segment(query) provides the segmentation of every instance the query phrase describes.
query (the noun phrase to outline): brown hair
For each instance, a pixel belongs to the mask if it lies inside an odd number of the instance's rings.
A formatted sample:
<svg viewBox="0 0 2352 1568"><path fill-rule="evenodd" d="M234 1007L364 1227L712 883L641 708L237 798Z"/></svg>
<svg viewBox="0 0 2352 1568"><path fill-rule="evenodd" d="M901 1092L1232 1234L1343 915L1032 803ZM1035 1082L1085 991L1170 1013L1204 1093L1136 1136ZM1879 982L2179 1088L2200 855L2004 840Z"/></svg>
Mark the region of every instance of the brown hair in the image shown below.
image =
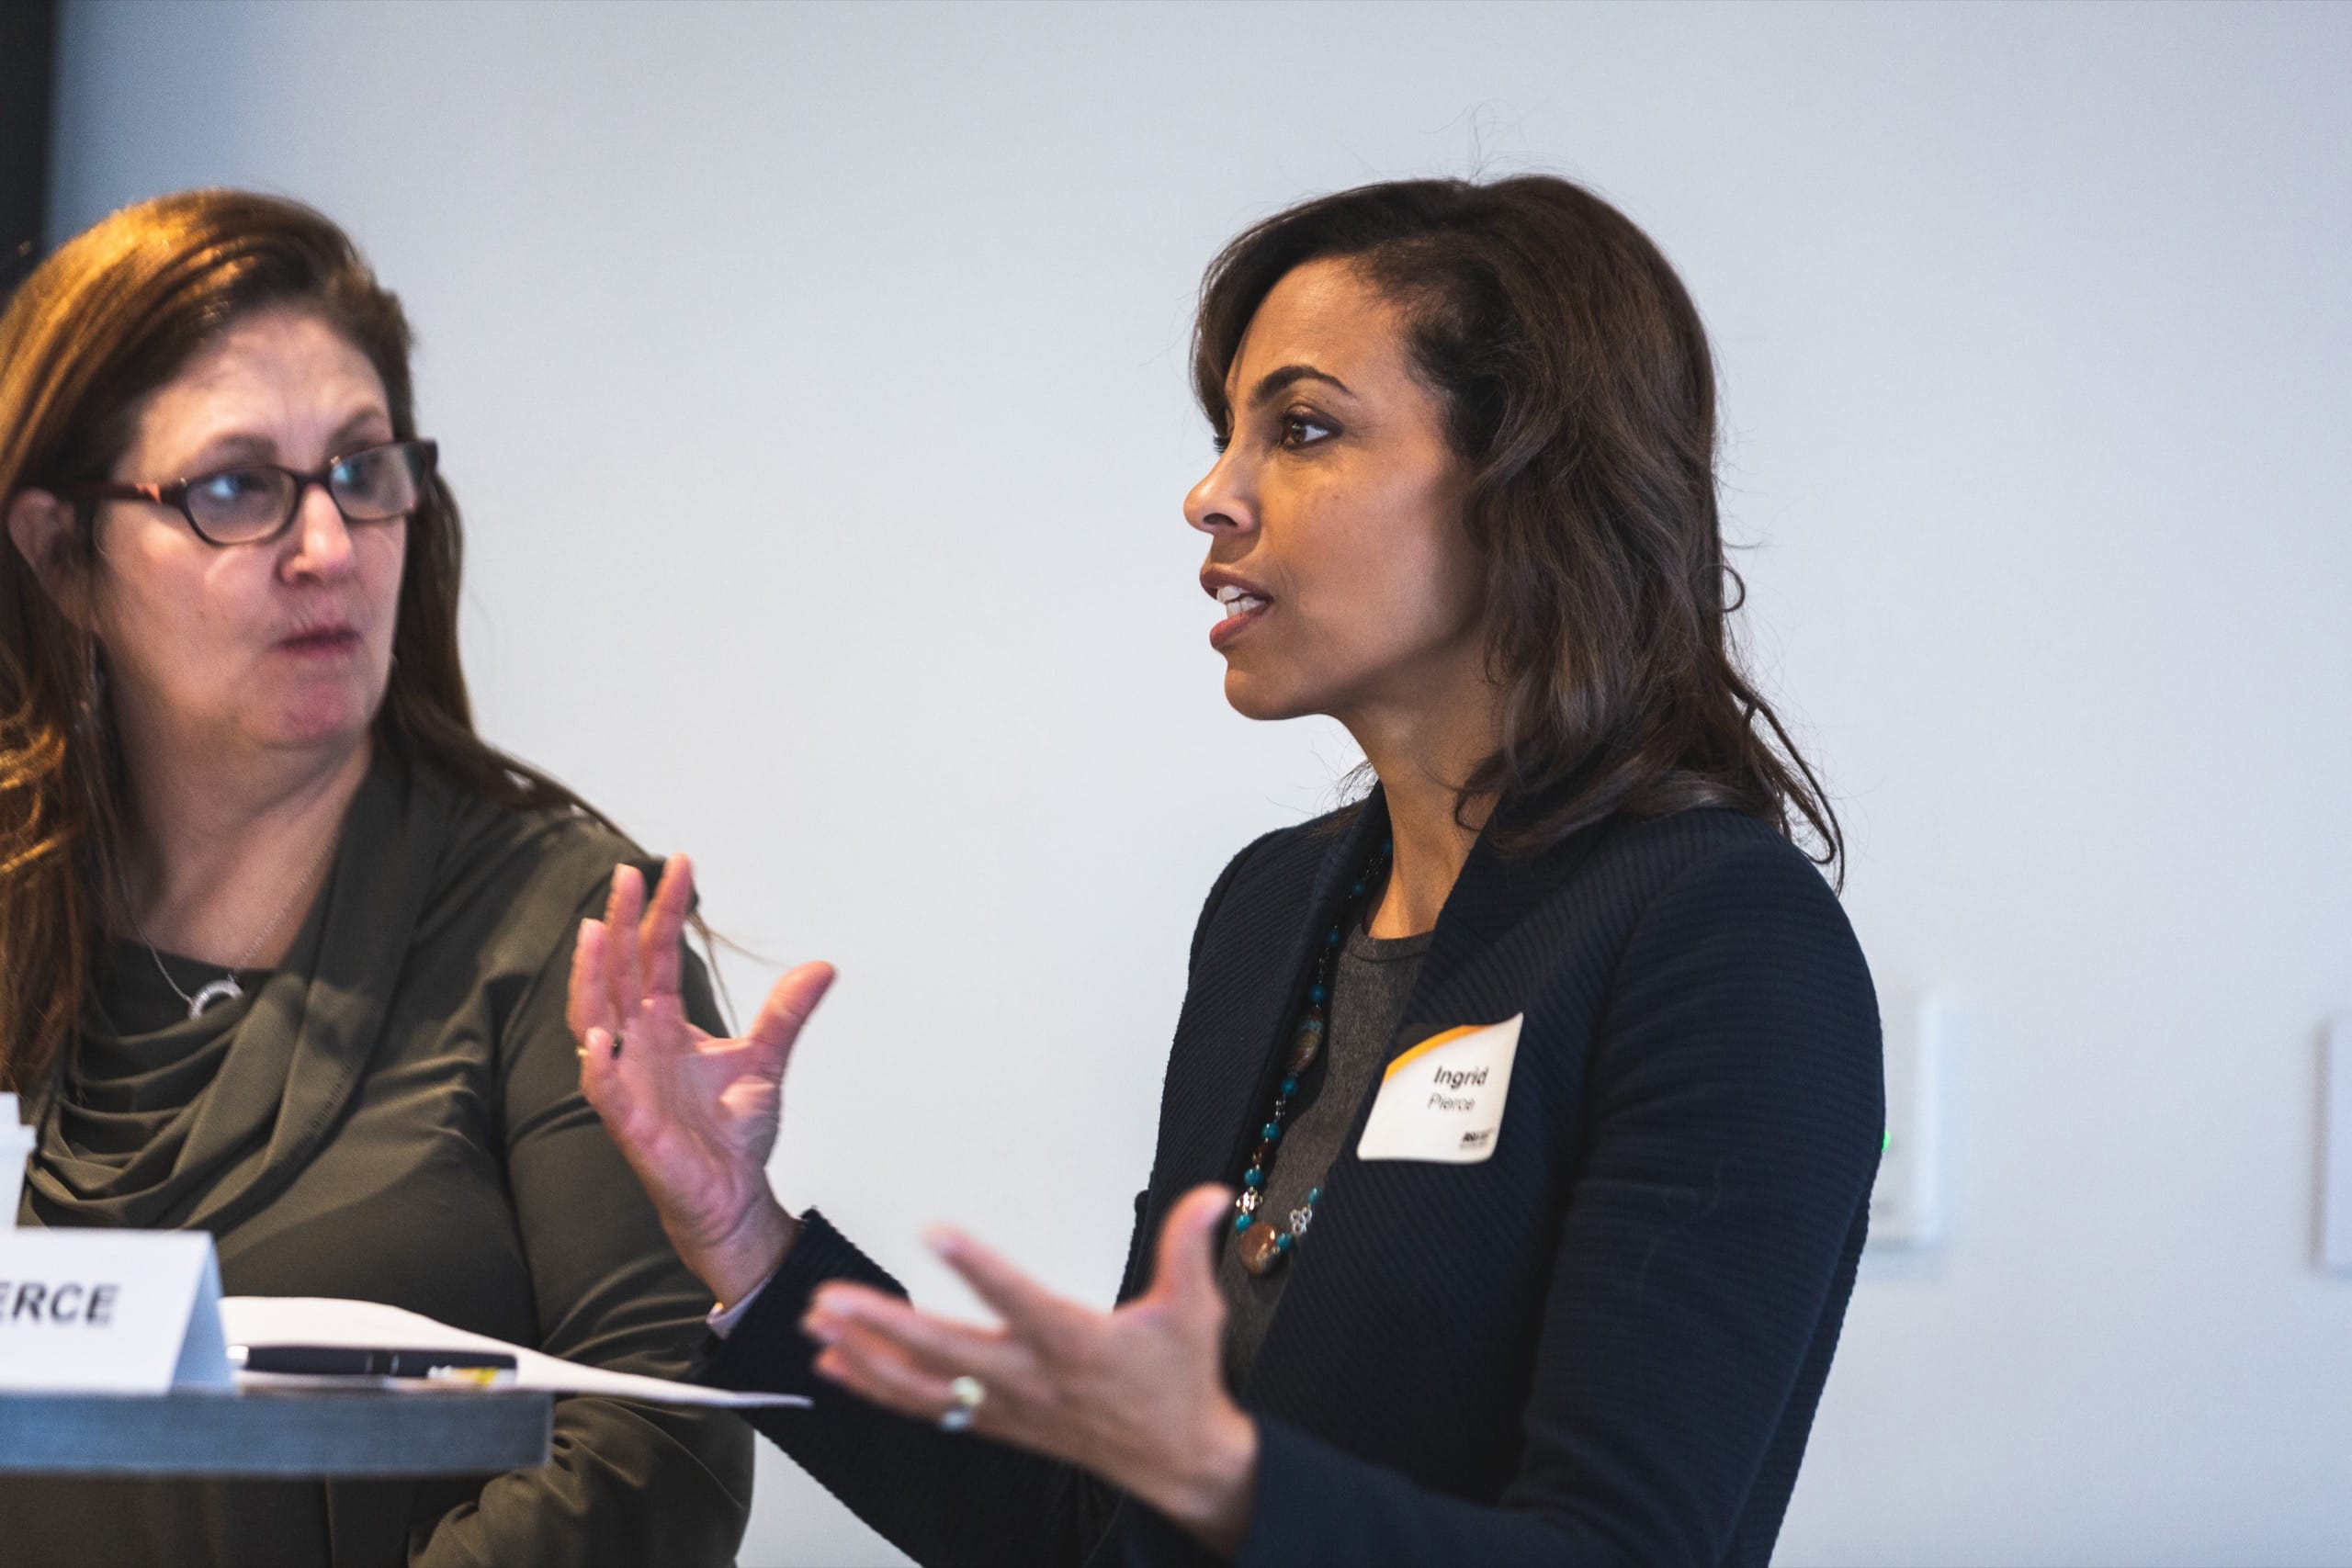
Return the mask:
<svg viewBox="0 0 2352 1568"><path fill-rule="evenodd" d="M233 319L265 306L292 304L316 312L367 355L384 385L395 439L416 437L409 360L412 334L396 296L380 287L345 234L322 215L295 201L217 188L168 195L118 212L67 243L28 276L0 318L0 498L105 479L128 445L138 406ZM58 610L16 549L0 541L0 1089L32 1084L71 1032L96 958L127 824L119 754L102 688L96 639ZM373 726L378 745L408 761L433 767L462 790L509 808L567 808L605 819L556 781L487 745L475 732L457 642L461 550L460 515L449 488L436 476L409 522L390 685ZM78 506L64 564L78 573L98 569L95 506Z"/></svg>
<svg viewBox="0 0 2352 1568"><path fill-rule="evenodd" d="M1843 836L1819 781L1742 669L1727 622L1743 592L1721 543L1715 484L1715 377L1708 342L1693 302L1655 243L1623 215L1574 182L1527 175L1489 183L1426 179L1366 186L1297 205L1245 231L1212 263L1204 283L1193 348L1196 396L1221 436L1230 433L1225 382L1253 314L1279 280L1304 262L1347 260L1407 310L1417 372L1445 401L1451 443L1472 476L1464 524L1484 560L1488 672L1501 690L1500 742L1464 783L1460 807L1487 796L1517 805L1504 847L1532 851L1614 812L1657 816L1697 806L1728 806L1813 840L1815 859L1842 871Z"/></svg>

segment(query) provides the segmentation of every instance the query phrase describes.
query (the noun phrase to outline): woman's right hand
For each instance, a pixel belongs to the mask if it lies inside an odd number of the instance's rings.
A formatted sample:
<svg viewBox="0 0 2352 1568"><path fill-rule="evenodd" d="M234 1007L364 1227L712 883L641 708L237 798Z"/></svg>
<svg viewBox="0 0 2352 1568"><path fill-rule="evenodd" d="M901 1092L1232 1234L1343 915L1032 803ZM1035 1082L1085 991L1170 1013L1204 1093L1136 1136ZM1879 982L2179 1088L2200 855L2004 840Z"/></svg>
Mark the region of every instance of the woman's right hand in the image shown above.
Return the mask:
<svg viewBox="0 0 2352 1568"><path fill-rule="evenodd" d="M746 1037L716 1039L687 1020L680 992L683 933L694 890L691 863L679 855L669 862L650 904L638 869L625 865L616 870L605 919L582 921L571 970L567 1017L580 1049L582 1091L650 1194L673 1247L722 1303L734 1303L772 1275L797 1236L797 1223L775 1199L764 1168L777 1136L783 1072L797 1034L835 976L831 964L806 963L785 975L771 991Z"/></svg>

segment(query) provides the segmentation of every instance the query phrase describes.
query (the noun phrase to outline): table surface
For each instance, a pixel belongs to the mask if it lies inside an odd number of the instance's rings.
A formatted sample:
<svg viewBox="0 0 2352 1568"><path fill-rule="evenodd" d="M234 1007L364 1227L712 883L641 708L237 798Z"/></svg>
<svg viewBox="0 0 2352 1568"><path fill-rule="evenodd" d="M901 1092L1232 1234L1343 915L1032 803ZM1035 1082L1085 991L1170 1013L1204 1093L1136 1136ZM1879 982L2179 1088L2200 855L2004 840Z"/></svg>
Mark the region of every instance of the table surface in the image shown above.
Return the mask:
<svg viewBox="0 0 2352 1568"><path fill-rule="evenodd" d="M406 1477L484 1473L534 1467L548 1460L553 1395L540 1391L269 1390L175 1393L153 1396L0 1393L0 1473L207 1477Z"/></svg>

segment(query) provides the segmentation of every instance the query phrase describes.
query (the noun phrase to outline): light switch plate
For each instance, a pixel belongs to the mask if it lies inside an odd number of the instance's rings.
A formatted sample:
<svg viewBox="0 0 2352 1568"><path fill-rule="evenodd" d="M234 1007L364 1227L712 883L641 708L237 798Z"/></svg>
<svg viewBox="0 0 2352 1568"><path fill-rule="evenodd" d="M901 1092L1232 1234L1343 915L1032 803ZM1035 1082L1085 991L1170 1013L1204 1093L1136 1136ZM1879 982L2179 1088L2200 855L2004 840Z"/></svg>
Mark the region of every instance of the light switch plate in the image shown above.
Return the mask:
<svg viewBox="0 0 2352 1568"><path fill-rule="evenodd" d="M1880 1169L1871 1196L1867 1246L1873 1250L1925 1247L1938 1240L1941 1231L1941 1142L1940 1111L1942 1061L1950 1031L1949 1009L1929 997L1909 1006L1883 1010L1886 1126Z"/></svg>
<svg viewBox="0 0 2352 1568"><path fill-rule="evenodd" d="M2352 1272L2352 1015L2336 1017L2328 1023L2323 1036L2321 1080L2322 1107L2320 1203L2318 1249L2320 1265L2324 1269Z"/></svg>

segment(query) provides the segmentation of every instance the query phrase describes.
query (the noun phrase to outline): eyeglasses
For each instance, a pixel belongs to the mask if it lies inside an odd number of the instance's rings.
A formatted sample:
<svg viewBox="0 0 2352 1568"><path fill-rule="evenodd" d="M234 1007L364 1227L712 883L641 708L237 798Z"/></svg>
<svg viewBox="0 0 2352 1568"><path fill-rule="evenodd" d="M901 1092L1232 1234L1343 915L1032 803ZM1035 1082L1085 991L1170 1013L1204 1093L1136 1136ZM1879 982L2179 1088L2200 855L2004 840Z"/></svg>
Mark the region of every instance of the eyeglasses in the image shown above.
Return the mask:
<svg viewBox="0 0 2352 1568"><path fill-rule="evenodd" d="M333 458L324 468L308 474L275 465L257 464L228 468L164 484L131 485L99 482L73 486L66 493L76 500L141 500L180 510L198 536L216 547L272 541L288 530L311 486L323 487L347 524L384 522L413 513L434 475L438 445L429 439L382 444Z"/></svg>

